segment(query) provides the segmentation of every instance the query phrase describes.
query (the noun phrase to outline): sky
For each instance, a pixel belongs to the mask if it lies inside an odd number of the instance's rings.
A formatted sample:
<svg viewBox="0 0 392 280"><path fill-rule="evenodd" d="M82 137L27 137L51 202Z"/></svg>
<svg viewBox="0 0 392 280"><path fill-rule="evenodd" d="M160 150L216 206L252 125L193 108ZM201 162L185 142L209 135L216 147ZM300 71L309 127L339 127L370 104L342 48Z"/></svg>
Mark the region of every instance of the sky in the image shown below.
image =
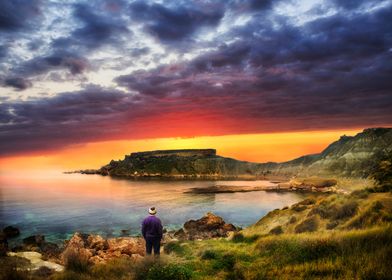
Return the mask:
<svg viewBox="0 0 392 280"><path fill-rule="evenodd" d="M0 169L22 166L72 168L98 165L134 151L170 148L216 148L219 154L252 161L283 161L308 153L317 153L344 134L353 135L366 127L392 126L392 0L214 0L160 1L90 0L86 1L2 0L0 4Z"/></svg>

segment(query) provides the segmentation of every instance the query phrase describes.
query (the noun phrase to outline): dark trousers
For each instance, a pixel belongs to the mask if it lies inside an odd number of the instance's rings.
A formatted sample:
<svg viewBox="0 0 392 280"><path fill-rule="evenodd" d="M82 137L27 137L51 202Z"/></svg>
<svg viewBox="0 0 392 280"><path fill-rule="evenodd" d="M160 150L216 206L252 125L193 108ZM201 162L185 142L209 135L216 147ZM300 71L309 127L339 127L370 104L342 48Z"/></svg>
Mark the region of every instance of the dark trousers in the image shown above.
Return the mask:
<svg viewBox="0 0 392 280"><path fill-rule="evenodd" d="M152 247L154 250L154 255L159 255L160 253L160 238L158 237L148 237L144 240L146 240L146 251L147 255L151 255L152 251Z"/></svg>

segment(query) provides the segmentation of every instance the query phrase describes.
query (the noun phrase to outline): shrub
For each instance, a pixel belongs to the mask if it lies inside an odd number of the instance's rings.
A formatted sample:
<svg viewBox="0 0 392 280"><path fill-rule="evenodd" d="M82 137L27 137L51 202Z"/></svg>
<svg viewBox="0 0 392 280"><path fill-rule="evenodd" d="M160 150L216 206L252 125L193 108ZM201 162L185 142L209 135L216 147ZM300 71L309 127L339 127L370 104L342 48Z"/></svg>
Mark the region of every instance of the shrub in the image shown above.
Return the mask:
<svg viewBox="0 0 392 280"><path fill-rule="evenodd" d="M283 233L283 230L281 226L277 226L275 227L272 229L271 229L269 233L271 234L278 235Z"/></svg>
<svg viewBox="0 0 392 280"><path fill-rule="evenodd" d="M357 212L358 207L358 203L354 201L348 201L343 203L339 202L335 202L334 204L330 205L328 201L323 201L318 205L313 208L309 213L308 216L311 216L316 214L320 216L321 218L325 219L330 218L335 220L344 219L354 216Z"/></svg>
<svg viewBox="0 0 392 280"><path fill-rule="evenodd" d="M291 209L297 212L301 212L305 210L306 208L307 210L307 206L306 205L296 204L292 206Z"/></svg>
<svg viewBox="0 0 392 280"><path fill-rule="evenodd" d="M339 206L334 213L333 216L334 219L345 219L354 216L357 212L358 207L358 203L354 201L349 201Z"/></svg>
<svg viewBox="0 0 392 280"><path fill-rule="evenodd" d="M0 279L15 280L22 280L26 279L26 280L31 278L27 270L26 269L29 265L29 261L23 258L15 257L9 257L5 256L7 257L1 257L0 260Z"/></svg>
<svg viewBox="0 0 392 280"><path fill-rule="evenodd" d="M337 221L332 221L328 223L327 222L326 228L329 230L336 228L339 224Z"/></svg>
<svg viewBox="0 0 392 280"><path fill-rule="evenodd" d="M179 255L183 255L185 253L185 249L184 248L180 243L175 241L172 241L168 243L164 246L164 252L167 254L169 254L173 252Z"/></svg>
<svg viewBox="0 0 392 280"><path fill-rule="evenodd" d="M317 217L311 217L298 224L295 228L295 232L297 233L308 232L312 232L317 230L318 226L318 222L316 218Z"/></svg>
<svg viewBox="0 0 392 280"><path fill-rule="evenodd" d="M234 234L231 240L234 242L243 242L245 238L243 234L241 233L234 233Z"/></svg>
<svg viewBox="0 0 392 280"><path fill-rule="evenodd" d="M260 236L258 235L245 236L241 233L235 233L232 238L231 241L235 243L242 243L240 242L247 243L252 243L257 240Z"/></svg>
<svg viewBox="0 0 392 280"><path fill-rule="evenodd" d="M216 259L214 260L213 267L216 270L232 270L236 262L235 255L231 253L228 253L221 255Z"/></svg>
<svg viewBox="0 0 392 280"><path fill-rule="evenodd" d="M69 249L64 252L64 260L65 268L72 271L79 272L86 272L89 268L89 257L85 251L81 250L75 250Z"/></svg>
<svg viewBox="0 0 392 280"><path fill-rule="evenodd" d="M145 258L140 262L135 265L134 270L134 279L137 280L145 280L147 275L148 275L149 271L152 267L158 263L161 267L162 266L165 264L165 261L161 259L147 258Z"/></svg>
<svg viewBox="0 0 392 280"><path fill-rule="evenodd" d="M355 190L357 191L353 191L351 194L352 197L357 198L363 199L368 197L369 195L369 194L368 190Z"/></svg>
<svg viewBox="0 0 392 280"><path fill-rule="evenodd" d="M298 203L298 204L303 205L312 205L316 203L315 199L309 198L307 199L306 199Z"/></svg>
<svg viewBox="0 0 392 280"><path fill-rule="evenodd" d="M316 214L320 216L321 218L326 219L332 217L333 215L336 211L336 206L334 205L329 205L327 201L324 200L318 205L314 207L313 208L308 214L308 216L316 215Z"/></svg>
<svg viewBox="0 0 392 280"><path fill-rule="evenodd" d="M218 253L215 251L211 250L208 250L204 251L201 255L201 259L205 260L216 259L218 258Z"/></svg>
<svg viewBox="0 0 392 280"><path fill-rule="evenodd" d="M156 263L155 265L151 267L147 274L146 280L151 280L184 280L191 279L192 277L192 271L190 268L183 265L177 264L172 263L172 264L163 265L160 263Z"/></svg>
<svg viewBox="0 0 392 280"><path fill-rule="evenodd" d="M296 216L292 216L289 221L289 224L292 224L296 222L297 220Z"/></svg>
<svg viewBox="0 0 392 280"><path fill-rule="evenodd" d="M358 229L377 224L381 224L385 222L391 222L392 220L392 216L389 212L384 210L384 208L383 204L379 201L375 201L369 208L365 211L351 220L347 226L347 228L351 229L355 228Z"/></svg>

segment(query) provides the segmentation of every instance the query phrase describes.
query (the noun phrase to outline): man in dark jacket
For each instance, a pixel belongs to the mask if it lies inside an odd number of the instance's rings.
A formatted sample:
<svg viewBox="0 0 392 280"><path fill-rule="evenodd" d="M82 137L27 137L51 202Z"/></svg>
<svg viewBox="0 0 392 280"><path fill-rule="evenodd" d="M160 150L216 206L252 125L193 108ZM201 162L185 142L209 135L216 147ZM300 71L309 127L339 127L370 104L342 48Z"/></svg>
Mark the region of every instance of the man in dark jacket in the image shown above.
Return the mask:
<svg viewBox="0 0 392 280"><path fill-rule="evenodd" d="M142 234L146 242L146 251L147 255L151 255L152 251L152 248L154 248L154 255L159 255L160 253L160 242L162 238L163 233L162 230L162 225L160 219L155 216L157 212L155 207L151 207L148 212L149 212L149 216L144 219L142 223Z"/></svg>

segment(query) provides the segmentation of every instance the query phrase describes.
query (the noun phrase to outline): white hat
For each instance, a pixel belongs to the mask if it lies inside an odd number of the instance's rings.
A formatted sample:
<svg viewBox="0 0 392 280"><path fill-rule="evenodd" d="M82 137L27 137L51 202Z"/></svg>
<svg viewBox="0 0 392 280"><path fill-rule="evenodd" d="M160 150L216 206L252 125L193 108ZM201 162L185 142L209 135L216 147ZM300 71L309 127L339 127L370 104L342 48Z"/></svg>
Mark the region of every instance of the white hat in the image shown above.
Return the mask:
<svg viewBox="0 0 392 280"><path fill-rule="evenodd" d="M149 208L148 212L150 213L148 214L154 215L158 212L157 211L155 207L151 207L152 208Z"/></svg>

